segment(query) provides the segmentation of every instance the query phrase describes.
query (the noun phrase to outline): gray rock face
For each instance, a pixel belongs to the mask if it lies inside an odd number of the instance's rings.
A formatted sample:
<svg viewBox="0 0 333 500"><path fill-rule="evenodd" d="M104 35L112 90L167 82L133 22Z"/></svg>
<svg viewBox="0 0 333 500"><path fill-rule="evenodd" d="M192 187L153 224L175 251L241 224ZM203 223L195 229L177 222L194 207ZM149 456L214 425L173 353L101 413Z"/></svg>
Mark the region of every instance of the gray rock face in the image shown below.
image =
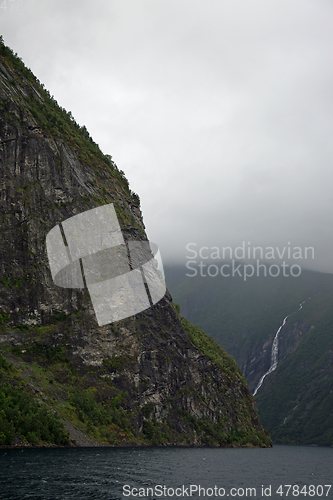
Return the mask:
<svg viewBox="0 0 333 500"><path fill-rule="evenodd" d="M54 284L49 268L45 242L46 235L54 226L77 214L107 203L114 204L125 240L146 240L145 231L137 196L129 190L127 181L109 157L102 155L83 129L78 127L70 116L57 105L23 65L2 48L0 64L0 315L2 326L0 346L5 354L5 348L18 346L21 350L20 356L27 364L36 361L53 375L55 381L64 388L69 381L68 367L51 365L49 359L36 358L36 352L50 352L59 345L65 350L79 391L94 388L96 401L103 403L121 392L125 395L120 405L131 422L132 430L123 438L110 438L109 442L131 442L198 445L207 444L215 445L252 442L247 436L258 436L255 444L264 445L264 432L258 419L253 398L240 377L227 375L191 343L181 324L168 293L155 305L136 315L112 324L98 326L87 289L62 289ZM62 388L55 396L63 406L69 399ZM50 403L51 397L45 388L45 399Z"/></svg>

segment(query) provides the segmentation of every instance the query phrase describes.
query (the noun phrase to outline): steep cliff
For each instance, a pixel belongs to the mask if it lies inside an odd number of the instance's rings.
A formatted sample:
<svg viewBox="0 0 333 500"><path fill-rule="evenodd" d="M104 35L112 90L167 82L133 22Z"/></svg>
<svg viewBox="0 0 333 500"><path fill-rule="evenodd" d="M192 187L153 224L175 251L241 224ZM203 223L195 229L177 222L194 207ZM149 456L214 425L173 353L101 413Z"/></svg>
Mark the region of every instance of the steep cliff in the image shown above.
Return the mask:
<svg viewBox="0 0 333 500"><path fill-rule="evenodd" d="M8 399L13 389L35 395L39 405L46 405L48 411L65 421L70 439L78 444L108 443L113 444L140 443L144 444L223 445L270 445L270 440L259 422L253 399L236 364L228 355L206 355L194 337L190 340L174 308L169 293L155 305L136 315L111 324L98 326L87 289L59 288L52 280L45 245L46 234L56 225L77 214L110 203L114 205L125 241L146 240L138 196L130 190L126 178L109 156L103 154L90 137L85 127L78 126L71 114L62 109L34 76L0 40L0 184L1 208L0 231L0 348L5 359L0 364L0 378L8 390L0 400L8 414ZM1 437L3 445L25 435L22 424ZM31 442L51 441L58 442L51 433L48 440L38 428L29 433Z"/></svg>

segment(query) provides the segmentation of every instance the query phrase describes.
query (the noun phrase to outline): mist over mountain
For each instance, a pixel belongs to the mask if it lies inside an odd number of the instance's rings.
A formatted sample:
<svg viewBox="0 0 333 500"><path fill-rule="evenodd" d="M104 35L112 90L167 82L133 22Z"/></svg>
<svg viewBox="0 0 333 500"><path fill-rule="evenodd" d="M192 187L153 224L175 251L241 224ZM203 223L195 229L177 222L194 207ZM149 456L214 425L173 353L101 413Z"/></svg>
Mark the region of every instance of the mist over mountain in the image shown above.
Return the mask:
<svg viewBox="0 0 333 500"><path fill-rule="evenodd" d="M63 107L72 112L79 124L84 124L104 152L109 152L126 175L133 190L139 193L148 237L159 245L164 262L181 262L187 253L186 245L193 242L202 247L245 245L282 248L286 246L314 247L315 259L300 265L324 272L333 272L332 192L333 175L332 110L332 3L327 0L250 0L217 0L194 2L186 0L108 0L59 0L51 2L40 0L8 0L1 3L0 30L6 41L23 59Z"/></svg>

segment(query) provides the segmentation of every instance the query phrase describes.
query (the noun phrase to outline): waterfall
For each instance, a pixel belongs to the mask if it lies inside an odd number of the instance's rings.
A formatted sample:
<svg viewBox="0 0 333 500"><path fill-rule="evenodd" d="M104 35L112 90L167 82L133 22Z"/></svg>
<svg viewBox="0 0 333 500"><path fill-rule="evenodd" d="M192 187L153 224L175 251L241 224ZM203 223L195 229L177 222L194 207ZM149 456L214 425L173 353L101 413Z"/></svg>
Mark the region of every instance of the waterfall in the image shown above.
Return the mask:
<svg viewBox="0 0 333 500"><path fill-rule="evenodd" d="M277 331L273 340L271 355L271 364L269 370L261 377L255 390L252 395L255 396L261 387L266 376L273 372L277 368L278 364L278 351L279 335L282 329L286 323L290 315L289 315L284 318L283 322ZM305 301L303 301L300 305L299 309L297 310L301 310Z"/></svg>

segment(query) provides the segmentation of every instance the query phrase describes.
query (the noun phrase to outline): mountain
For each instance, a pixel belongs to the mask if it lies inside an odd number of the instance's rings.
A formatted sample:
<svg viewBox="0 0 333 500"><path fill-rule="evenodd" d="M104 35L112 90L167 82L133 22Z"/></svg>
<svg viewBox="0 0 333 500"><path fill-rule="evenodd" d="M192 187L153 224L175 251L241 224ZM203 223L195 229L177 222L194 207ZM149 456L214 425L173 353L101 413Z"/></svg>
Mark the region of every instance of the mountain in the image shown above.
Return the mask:
<svg viewBox="0 0 333 500"><path fill-rule="evenodd" d="M141 312L113 322L98 324L91 298L91 288L62 288L53 282L46 249L46 236L52 231L63 241L61 234L69 219L112 203L127 249L131 242L147 241L138 195L131 191L123 172L117 168L111 157L102 153L85 128L78 125L71 114L62 108L18 57L0 39L0 192L1 200L0 239L0 445L6 445L34 443L97 445L101 444L124 445L132 444L242 446L270 446L271 440L259 422L254 400L235 361L202 332L180 317L174 307L169 293ZM58 252L64 262L70 258L69 241ZM68 266L82 273L72 260Z"/></svg>
<svg viewBox="0 0 333 500"><path fill-rule="evenodd" d="M262 385L255 395L260 419L275 443L333 445L333 334L333 275L303 270L298 278L280 276L276 277L255 277L246 281L240 277L224 278L220 275L215 277L186 276L187 270L184 265L165 266L167 286L185 317L203 329L231 354L239 365L246 379L251 392L255 391L261 378L270 369L274 337L287 316L286 322L279 334L277 368L266 376Z"/></svg>
<svg viewBox="0 0 333 500"><path fill-rule="evenodd" d="M276 443L329 445L333 446L333 292L324 292L306 301L303 305L302 309L291 315L281 333L280 346L280 362L276 370L266 380L256 397L261 420L265 423Z"/></svg>

